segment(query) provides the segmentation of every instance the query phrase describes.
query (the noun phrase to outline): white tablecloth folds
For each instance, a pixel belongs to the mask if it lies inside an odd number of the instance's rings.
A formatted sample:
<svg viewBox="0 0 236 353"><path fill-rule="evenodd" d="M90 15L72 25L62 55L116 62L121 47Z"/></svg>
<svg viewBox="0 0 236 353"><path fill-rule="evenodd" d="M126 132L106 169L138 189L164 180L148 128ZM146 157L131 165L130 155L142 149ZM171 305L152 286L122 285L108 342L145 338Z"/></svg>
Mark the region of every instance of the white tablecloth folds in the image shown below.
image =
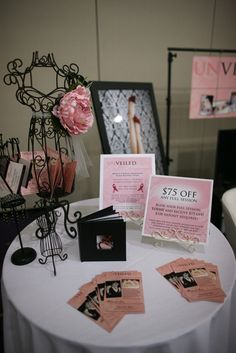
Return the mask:
<svg viewBox="0 0 236 353"><path fill-rule="evenodd" d="M70 239L63 229L63 223L59 220L57 230L63 241L64 251L69 254L66 261L56 260L57 276L53 275L53 268L50 262L44 265L39 264L37 259L25 266L14 266L10 260L12 253L20 246L16 238L7 251L4 262L2 276L2 289L4 316L4 329L5 353L155 353L236 353L236 270L234 254L228 242L219 230L211 225L208 245L192 253L188 252L180 247L172 246L155 247L141 241L141 231L134 223L127 223L127 261L109 262L80 262L78 246L78 239ZM122 319L112 332L108 333L76 310L67 304L68 300L78 291L81 285L90 281L95 275L105 271L116 271L135 270L142 272L144 292L145 308L145 314L129 314ZM223 304L204 301L190 303L180 296L176 291L155 269L160 266L179 257L196 258L211 262L218 266L222 287L227 295ZM39 241L35 236L36 223L32 223L21 232L24 245L34 247L40 258ZM98 199L92 199L79 202L71 205L71 211L81 210L83 215L95 211L98 207Z"/></svg>

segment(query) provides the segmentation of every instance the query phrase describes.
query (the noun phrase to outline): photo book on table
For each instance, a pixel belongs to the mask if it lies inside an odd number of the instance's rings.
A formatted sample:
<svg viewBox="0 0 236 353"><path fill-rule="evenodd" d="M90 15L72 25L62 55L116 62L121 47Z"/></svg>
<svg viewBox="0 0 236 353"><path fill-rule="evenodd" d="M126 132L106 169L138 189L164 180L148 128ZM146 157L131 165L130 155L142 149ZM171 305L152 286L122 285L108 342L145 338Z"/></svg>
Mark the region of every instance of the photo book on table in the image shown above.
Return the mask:
<svg viewBox="0 0 236 353"><path fill-rule="evenodd" d="M79 219L77 222L78 228L80 257L81 261L126 261L126 224L122 217L114 210L112 206L109 207L105 208Z"/></svg>

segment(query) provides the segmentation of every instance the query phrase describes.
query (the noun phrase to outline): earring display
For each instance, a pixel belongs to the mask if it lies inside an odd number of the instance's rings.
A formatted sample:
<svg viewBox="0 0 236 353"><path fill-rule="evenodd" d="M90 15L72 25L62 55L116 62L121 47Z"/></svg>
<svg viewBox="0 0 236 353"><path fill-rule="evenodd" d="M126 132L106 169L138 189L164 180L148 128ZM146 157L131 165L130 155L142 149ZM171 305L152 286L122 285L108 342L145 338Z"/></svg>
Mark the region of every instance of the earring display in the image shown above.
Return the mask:
<svg viewBox="0 0 236 353"><path fill-rule="evenodd" d="M28 247L24 247L23 244L18 222L19 218L24 217L25 209L24 210L25 203L25 199L21 195L15 194L8 194L0 199L1 208L5 213L4 217L6 222L8 217L8 219L13 219L16 229L18 237L20 244L20 248L13 253L11 257L11 260L14 265L25 265L31 262L35 259L37 255L36 251L32 248Z"/></svg>

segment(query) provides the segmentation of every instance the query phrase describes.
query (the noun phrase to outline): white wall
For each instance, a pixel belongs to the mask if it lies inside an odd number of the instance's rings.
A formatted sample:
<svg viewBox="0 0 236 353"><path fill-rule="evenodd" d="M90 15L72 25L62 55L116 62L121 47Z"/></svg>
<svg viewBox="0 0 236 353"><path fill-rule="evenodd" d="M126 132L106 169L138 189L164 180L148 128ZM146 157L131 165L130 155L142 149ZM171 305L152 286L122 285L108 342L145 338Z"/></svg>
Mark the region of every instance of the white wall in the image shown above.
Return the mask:
<svg viewBox="0 0 236 353"><path fill-rule="evenodd" d="M2 79L7 72L7 63L12 59L21 58L24 65L29 65L34 51L38 50L40 56L52 51L59 66L73 62L78 64L82 73L93 80L126 81L152 82L154 86L164 144L166 133L167 60L167 47L236 49L235 36L236 23L235 25L236 0L118 0L40 0L9 0L1 5L0 20L0 39L1 51L0 74L1 132L5 138L18 136L21 142L21 149L27 149L27 137L31 113L29 109L17 102L15 96L16 86L5 86ZM172 65L172 110L170 155L174 160L170 166L170 174L175 175L203 177L212 177L214 173L215 153L217 133L219 129L236 128L236 118L190 121L188 118L191 66L192 53L178 53ZM85 145L93 163L90 178L80 182L70 199L73 200L98 196L99 184L99 158L101 147L96 122L93 127L84 137Z"/></svg>

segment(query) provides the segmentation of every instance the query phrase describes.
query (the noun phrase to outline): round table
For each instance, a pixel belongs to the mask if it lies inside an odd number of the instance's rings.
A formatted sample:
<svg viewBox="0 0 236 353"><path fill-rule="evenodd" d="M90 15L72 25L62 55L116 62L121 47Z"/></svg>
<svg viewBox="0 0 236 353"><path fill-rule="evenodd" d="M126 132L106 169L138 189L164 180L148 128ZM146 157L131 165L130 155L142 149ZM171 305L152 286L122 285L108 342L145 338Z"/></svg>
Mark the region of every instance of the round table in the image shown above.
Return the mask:
<svg viewBox="0 0 236 353"><path fill-rule="evenodd" d="M157 247L142 241L141 231L139 227L133 223L127 223L127 261L105 262L81 262L79 257L78 238L72 239L64 232L62 220L58 219L57 230L62 239L64 252L68 254L66 261L56 260L57 275L54 277L52 264L49 260L44 266L37 261L40 256L39 241L34 234L37 227L35 222L26 227L21 233L24 246L29 246L35 248L38 255L37 259L25 266L16 266L11 263L11 254L20 247L17 237L12 243L5 256L2 275L2 292L3 300L5 353L142 353L227 353L236 351L236 268L234 254L229 244L221 232L211 224L208 244L192 253L178 246L169 246ZM142 272L145 304L145 314L127 314L109 334L66 303L77 292L82 285L88 282L97 274L107 271L116 271L135 270ZM204 301L189 303L154 269L180 257L202 259L218 265L222 287L227 295L223 304ZM90 199L71 204L71 212L79 210L85 215L98 209L98 199Z"/></svg>

